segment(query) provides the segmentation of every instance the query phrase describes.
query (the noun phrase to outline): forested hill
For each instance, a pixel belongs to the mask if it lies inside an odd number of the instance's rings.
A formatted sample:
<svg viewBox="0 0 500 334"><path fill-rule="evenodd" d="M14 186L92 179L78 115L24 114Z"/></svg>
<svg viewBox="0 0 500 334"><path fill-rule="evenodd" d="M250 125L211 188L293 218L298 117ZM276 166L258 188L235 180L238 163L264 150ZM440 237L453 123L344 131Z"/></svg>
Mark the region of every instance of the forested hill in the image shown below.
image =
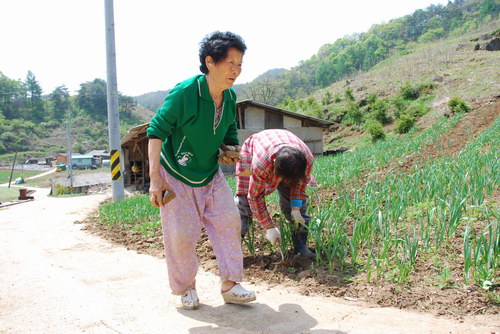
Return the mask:
<svg viewBox="0 0 500 334"><path fill-rule="evenodd" d="M389 22L372 26L367 32L357 33L338 39L332 43L321 46L316 54L309 59L302 61L295 67L289 70L283 69L270 69L249 83L234 85L239 99L251 99L271 105L280 105L287 99L302 99L314 94L317 90L326 87L335 82L360 72L366 72L382 61L394 55L404 55L412 53L416 46L428 43L451 36L459 36L478 29L481 25L498 19L500 4L492 0L454 0L445 5L432 5L424 9L419 9L411 14L398 18L393 19ZM146 100L147 106L137 99L138 102L151 110L156 110L162 103L165 95L156 92L142 95Z"/></svg>
<svg viewBox="0 0 500 334"><path fill-rule="evenodd" d="M169 90L165 91L159 91L142 94L142 95L135 97L135 101L139 104L151 111L156 111L163 102L165 98L169 91Z"/></svg>
<svg viewBox="0 0 500 334"><path fill-rule="evenodd" d="M36 79L35 74L29 71L24 81L12 80L0 72L0 154L19 152L23 152L25 157L35 156L40 157L66 151L66 130L68 123L68 118L71 117L71 125L73 137L73 151L82 153L96 149L108 149L107 104L107 94L106 83L102 78L83 83L75 96L70 96L68 88L63 85L56 88L47 95L42 95L43 89ZM120 126L120 131L123 136L131 127L149 120L150 116L148 111L140 111L133 97L119 94Z"/></svg>
<svg viewBox="0 0 500 334"><path fill-rule="evenodd" d="M500 8L500 2L493 0L450 0L447 5L432 5L424 9L418 9L413 13L400 18L396 18L387 23L374 25L367 32L357 33L338 39L332 43L321 46L316 55L274 78L258 78L250 83L238 86L238 93L241 98L250 98L267 104L276 105L282 103L285 98L297 99L306 97L312 94L317 90L360 71L367 71L377 64L391 56L409 54L417 45L427 43L450 36L459 36L474 30L483 24L498 19Z"/></svg>

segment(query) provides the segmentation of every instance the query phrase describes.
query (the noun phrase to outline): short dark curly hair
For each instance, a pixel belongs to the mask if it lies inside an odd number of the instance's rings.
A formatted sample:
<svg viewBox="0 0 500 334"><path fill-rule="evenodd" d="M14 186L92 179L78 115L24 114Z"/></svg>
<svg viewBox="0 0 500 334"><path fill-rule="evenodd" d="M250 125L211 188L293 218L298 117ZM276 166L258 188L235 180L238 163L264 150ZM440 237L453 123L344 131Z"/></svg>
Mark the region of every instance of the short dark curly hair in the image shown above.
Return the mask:
<svg viewBox="0 0 500 334"><path fill-rule="evenodd" d="M306 179L305 171L307 167L307 159L304 153L296 148L288 146L283 146L285 147L280 148L276 154L274 165L275 174L286 182L293 184Z"/></svg>
<svg viewBox="0 0 500 334"><path fill-rule="evenodd" d="M208 69L205 63L205 58L210 55L216 63L223 59L227 56L228 49L232 47L238 49L243 55L247 48L242 38L238 35L231 32L225 32L215 31L204 38L200 43L199 55L200 63L200 71L205 74L208 74Z"/></svg>

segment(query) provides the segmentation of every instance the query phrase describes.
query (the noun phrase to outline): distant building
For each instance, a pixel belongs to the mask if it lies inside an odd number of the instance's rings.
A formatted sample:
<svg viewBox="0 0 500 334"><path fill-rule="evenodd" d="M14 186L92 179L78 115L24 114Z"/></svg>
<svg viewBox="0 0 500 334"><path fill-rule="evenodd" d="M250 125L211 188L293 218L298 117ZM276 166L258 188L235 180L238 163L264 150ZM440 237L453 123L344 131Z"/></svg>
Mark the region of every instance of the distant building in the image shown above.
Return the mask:
<svg viewBox="0 0 500 334"><path fill-rule="evenodd" d="M92 166L96 166L95 163L93 155L72 155L71 160L72 167L76 169L89 169L94 167Z"/></svg>
<svg viewBox="0 0 500 334"><path fill-rule="evenodd" d="M55 156L56 160L56 164L67 164L68 160L67 154L59 153L58 152Z"/></svg>
<svg viewBox="0 0 500 334"><path fill-rule="evenodd" d="M102 166L104 160L109 160L110 158L110 152L106 150L94 150L89 152L85 154L87 155L91 155L94 157L94 161L97 166Z"/></svg>
<svg viewBox="0 0 500 334"><path fill-rule="evenodd" d="M58 153L55 155L56 163L57 164L67 164L68 162L68 158L66 153ZM72 153L72 157L82 155L79 153Z"/></svg>

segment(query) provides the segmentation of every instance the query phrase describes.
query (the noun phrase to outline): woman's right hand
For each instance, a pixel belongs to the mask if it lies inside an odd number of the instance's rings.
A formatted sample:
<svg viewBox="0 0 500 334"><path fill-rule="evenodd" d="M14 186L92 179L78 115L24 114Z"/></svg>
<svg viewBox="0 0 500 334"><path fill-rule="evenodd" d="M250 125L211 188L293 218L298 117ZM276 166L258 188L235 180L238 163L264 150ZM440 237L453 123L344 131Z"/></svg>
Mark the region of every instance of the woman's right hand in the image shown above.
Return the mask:
<svg viewBox="0 0 500 334"><path fill-rule="evenodd" d="M150 183L149 194L150 202L155 208L164 207L165 205L163 202L163 191L165 190L170 192L174 192L173 191L169 184L159 175L150 175Z"/></svg>

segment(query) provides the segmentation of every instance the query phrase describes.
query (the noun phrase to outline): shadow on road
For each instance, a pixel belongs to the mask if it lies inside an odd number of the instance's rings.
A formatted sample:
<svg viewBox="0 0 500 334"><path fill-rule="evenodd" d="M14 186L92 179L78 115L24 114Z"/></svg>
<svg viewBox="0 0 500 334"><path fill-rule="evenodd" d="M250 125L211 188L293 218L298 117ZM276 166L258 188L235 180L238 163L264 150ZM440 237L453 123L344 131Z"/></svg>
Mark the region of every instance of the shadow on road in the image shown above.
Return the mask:
<svg viewBox="0 0 500 334"><path fill-rule="evenodd" d="M209 325L205 326L191 328L188 332L192 334L213 333L303 333L326 334L347 334L343 331L331 330L311 329L319 323L316 320L305 312L301 306L296 304L282 304L277 311L265 304L254 303L245 305L229 304L225 304L217 307L201 304L199 309L194 311L190 310L179 309L179 312L187 317L203 322L217 325L213 326Z"/></svg>

